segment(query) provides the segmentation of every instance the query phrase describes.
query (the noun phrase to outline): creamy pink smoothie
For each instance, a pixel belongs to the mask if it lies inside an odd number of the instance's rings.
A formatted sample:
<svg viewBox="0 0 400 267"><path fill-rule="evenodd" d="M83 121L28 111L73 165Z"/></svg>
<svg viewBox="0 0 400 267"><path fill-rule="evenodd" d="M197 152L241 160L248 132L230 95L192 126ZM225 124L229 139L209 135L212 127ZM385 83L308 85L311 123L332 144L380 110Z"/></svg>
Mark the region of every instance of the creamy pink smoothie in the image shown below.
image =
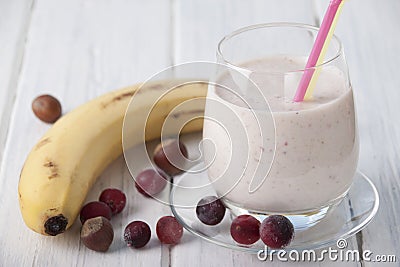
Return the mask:
<svg viewBox="0 0 400 267"><path fill-rule="evenodd" d="M208 175L217 193L227 201L244 208L255 211L281 212L313 211L331 204L345 195L351 184L357 166L359 146L352 89L346 79L344 73L334 66L325 67L321 72L312 99L297 103L291 101L303 72L293 72L287 75L278 74L284 72L304 69L305 58L286 56L275 56L245 63L241 67L255 71L250 77L262 91L269 103L271 113L256 109L262 106L263 99L249 91L243 90L239 93L256 108L251 111L238 96L233 93L211 85L207 97L224 105L225 108L220 108L207 102L205 115L216 120L204 120L203 139L212 141L214 147L208 145L204 146L205 161L208 166ZM255 192L249 192L249 186L258 166L262 169L266 179ZM260 122L264 131L260 134Z"/></svg>

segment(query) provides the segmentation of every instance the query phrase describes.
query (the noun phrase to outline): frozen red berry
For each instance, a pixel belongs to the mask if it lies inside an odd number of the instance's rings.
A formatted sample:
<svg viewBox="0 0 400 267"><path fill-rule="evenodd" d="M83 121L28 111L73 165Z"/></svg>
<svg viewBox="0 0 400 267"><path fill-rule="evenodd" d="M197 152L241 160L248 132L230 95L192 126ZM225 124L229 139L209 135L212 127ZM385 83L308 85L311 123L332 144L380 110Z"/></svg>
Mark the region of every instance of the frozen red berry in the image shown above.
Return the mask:
<svg viewBox="0 0 400 267"><path fill-rule="evenodd" d="M118 189L112 188L108 188L110 189L104 189L99 198L99 201L103 202L109 206L111 210L113 215L115 215L121 212L124 208L126 204L126 196L123 192Z"/></svg>
<svg viewBox="0 0 400 267"><path fill-rule="evenodd" d="M111 220L112 212L109 206L106 204L102 202L98 201L92 201L94 202L90 202L83 206L80 212L80 219L82 224L88 219L100 216L102 216L108 219L109 220Z"/></svg>
<svg viewBox="0 0 400 267"><path fill-rule="evenodd" d="M168 175L173 176L178 174L182 172L182 167L188 155L187 149L185 145L181 142L175 139L168 139L157 146L154 151L153 159L155 164Z"/></svg>
<svg viewBox="0 0 400 267"><path fill-rule="evenodd" d="M209 196L201 199L198 203L196 209L196 213L199 220L205 224L210 225L215 225L221 222L224 217L226 208L225 207L220 199L219 199L215 196Z"/></svg>
<svg viewBox="0 0 400 267"><path fill-rule="evenodd" d="M287 217L280 215L271 215L264 220L261 224L260 229L260 235L261 239L268 247L278 249L283 248L290 244L294 236L294 229L293 225Z"/></svg>
<svg viewBox="0 0 400 267"><path fill-rule="evenodd" d="M260 239L260 223L257 219L250 215L240 215L233 220L231 225L230 232L232 237L237 243L245 245L250 245L256 242Z"/></svg>
<svg viewBox="0 0 400 267"><path fill-rule="evenodd" d="M133 221L127 225L124 231L124 239L128 247L136 248L140 248L145 246L149 241L151 236L151 232L150 228L147 223L146 223L142 221Z"/></svg>
<svg viewBox="0 0 400 267"><path fill-rule="evenodd" d="M157 236L161 243L168 244L177 244L181 240L183 233L183 229L182 225L178 222L176 218L172 216L164 216L159 219L156 226L156 232Z"/></svg>
<svg viewBox="0 0 400 267"><path fill-rule="evenodd" d="M135 180L135 185L138 191L142 194L148 197L153 196L161 192L165 187L167 183L167 179L161 174L155 170L151 169L146 169L138 174Z"/></svg>

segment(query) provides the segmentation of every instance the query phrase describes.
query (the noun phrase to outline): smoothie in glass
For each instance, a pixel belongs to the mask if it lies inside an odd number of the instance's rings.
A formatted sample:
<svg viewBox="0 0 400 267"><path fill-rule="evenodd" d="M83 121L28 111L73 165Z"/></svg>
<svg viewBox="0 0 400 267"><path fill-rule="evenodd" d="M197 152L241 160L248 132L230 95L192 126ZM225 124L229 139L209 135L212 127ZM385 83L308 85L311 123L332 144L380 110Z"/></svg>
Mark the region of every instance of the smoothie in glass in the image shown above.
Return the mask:
<svg viewBox="0 0 400 267"><path fill-rule="evenodd" d="M244 99L257 109L257 101L264 101L258 97L253 97L251 92L240 92L241 99L234 91L225 90L221 87L210 87L207 97L229 107L232 113L218 114L219 124L205 119L202 138L214 141L215 153L208 152L205 148L205 161L209 165L208 174L218 195L222 196L225 202L251 211L265 213L292 213L318 210L336 202L345 195L351 184L356 169L358 157L358 139L352 90L348 84L342 71L334 66L327 67L322 70L312 98L299 103L293 102L292 98L301 77L301 73L292 73L293 70L300 70L304 67L306 58L302 57L278 55L245 62L237 66L251 71L250 79L256 84L267 99L275 126L275 131L265 131L262 139L256 137L260 134L254 115L259 111L250 109ZM260 153L271 153L273 160L270 170L261 186L254 192L249 192L249 187L257 164L269 164L269 162L260 162ZM230 136L226 133L226 124L237 123L233 128L243 127L248 135L248 142L238 142L244 148L234 149L230 138L234 138L234 134ZM218 110L206 107L206 116L215 117ZM237 159L244 159L239 153L248 151L248 160L245 165ZM265 73L275 73L272 75L265 75ZM222 84L230 84L226 80ZM235 184L232 179L239 180ZM264 119L260 115L258 119ZM238 117L241 121L237 122Z"/></svg>

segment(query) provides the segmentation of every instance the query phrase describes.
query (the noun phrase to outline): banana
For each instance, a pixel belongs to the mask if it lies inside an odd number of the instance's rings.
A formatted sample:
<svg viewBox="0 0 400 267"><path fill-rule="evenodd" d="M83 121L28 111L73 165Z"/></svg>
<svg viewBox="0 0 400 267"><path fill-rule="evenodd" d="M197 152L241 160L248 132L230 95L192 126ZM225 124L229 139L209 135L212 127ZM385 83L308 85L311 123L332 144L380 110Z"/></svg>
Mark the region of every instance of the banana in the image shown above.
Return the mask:
<svg viewBox="0 0 400 267"><path fill-rule="evenodd" d="M24 222L29 228L38 233L53 236L62 233L72 225L79 213L88 192L98 177L106 167L122 153L122 130L125 112L133 112L134 116L140 117L145 115L143 111L148 109L154 105L153 110L147 121L146 128L146 141L160 137L163 122L172 109L186 100L206 97L207 83L194 83L184 85L159 100L155 106L153 101L156 94L160 94L158 90L178 84L178 80L170 80L148 83L138 91L141 84L114 91L94 99L84 104L60 118L43 136L30 152L21 171L18 189L20 208ZM204 111L204 103L180 109L181 113L202 115ZM182 132L194 132L202 129L202 120L194 120L185 127ZM127 110L131 97L137 92L143 95L138 105ZM130 129L132 136L139 136L144 131L143 126ZM134 145L144 141L139 138L130 141L129 145ZM180 115L173 118L181 118Z"/></svg>

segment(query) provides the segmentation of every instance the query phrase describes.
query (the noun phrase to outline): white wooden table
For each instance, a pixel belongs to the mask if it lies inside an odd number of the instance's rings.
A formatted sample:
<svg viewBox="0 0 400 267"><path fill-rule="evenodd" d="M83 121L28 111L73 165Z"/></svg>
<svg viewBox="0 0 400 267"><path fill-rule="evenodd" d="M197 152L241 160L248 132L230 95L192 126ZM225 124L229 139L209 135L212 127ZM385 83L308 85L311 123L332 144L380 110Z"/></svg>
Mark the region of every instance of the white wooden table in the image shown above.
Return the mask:
<svg viewBox="0 0 400 267"><path fill-rule="evenodd" d="M224 35L242 26L263 22L290 21L318 24L329 0L112 0L0 0L0 250L0 266L254 266L268 265L279 266L290 264L276 261L272 263L259 262L255 256L225 249L198 239L186 232L181 244L174 247L161 246L154 235L146 249L136 251L124 247L122 232L126 224L136 217L153 223L159 216L170 213L168 207L154 204L137 195L122 158L113 163L100 178L89 195L88 200L95 199L103 187L114 186L121 188L129 195L128 208L112 222L115 227L115 240L109 252L102 254L87 250L79 241L79 221L66 234L55 237L40 236L25 227L18 208L17 189L19 174L27 153L49 126L36 119L31 111L31 102L38 94L49 93L60 98L65 113L94 97L114 89L141 81L170 65L193 60L214 60L217 41ZM368 227L348 241L351 247L360 250L368 249L377 254L397 254L397 265L400 260L400 80L399 70L400 26L400 0L352 0L346 3L336 31L344 43L358 111L361 146L359 169L369 175L377 187L382 200L378 214ZM302 263L308 265L375 266L379 264L370 262L344 263L326 261L322 263Z"/></svg>

